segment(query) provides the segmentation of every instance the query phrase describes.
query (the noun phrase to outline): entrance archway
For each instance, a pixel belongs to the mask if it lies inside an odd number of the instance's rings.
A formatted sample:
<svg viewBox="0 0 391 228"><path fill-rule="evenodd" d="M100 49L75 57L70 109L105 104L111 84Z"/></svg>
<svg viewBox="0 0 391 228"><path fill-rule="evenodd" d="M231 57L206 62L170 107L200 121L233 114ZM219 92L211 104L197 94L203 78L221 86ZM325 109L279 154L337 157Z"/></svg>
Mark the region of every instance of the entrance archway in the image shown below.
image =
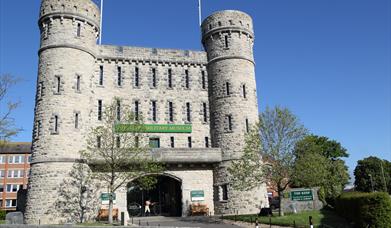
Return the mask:
<svg viewBox="0 0 391 228"><path fill-rule="evenodd" d="M145 208L145 202L149 199L152 203L151 207L150 205L151 213L147 215L178 216L182 216L182 185L181 180L171 176L167 175L160 175L156 177L158 182L152 188L147 190L142 188L137 183L137 179L134 180L127 185L127 199L128 211L130 216L145 216L144 210Z"/></svg>

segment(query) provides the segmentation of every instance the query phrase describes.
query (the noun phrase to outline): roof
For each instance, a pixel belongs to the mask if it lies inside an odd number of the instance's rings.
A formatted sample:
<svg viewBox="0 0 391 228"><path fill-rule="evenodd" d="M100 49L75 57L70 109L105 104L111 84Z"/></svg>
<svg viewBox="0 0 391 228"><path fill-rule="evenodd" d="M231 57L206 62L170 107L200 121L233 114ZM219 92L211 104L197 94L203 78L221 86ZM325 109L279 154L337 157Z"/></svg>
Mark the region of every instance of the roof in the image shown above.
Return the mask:
<svg viewBox="0 0 391 228"><path fill-rule="evenodd" d="M4 144L0 144L0 154L15 153L31 153L31 142L8 142Z"/></svg>

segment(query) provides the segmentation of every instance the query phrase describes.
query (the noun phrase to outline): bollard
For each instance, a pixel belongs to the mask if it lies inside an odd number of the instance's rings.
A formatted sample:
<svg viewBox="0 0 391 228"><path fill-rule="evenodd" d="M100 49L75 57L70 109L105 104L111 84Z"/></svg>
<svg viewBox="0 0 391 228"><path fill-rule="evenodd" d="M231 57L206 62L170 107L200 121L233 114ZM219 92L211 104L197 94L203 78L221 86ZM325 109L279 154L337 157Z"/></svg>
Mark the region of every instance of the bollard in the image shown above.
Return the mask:
<svg viewBox="0 0 391 228"><path fill-rule="evenodd" d="M141 221L139 219L139 226L141 226Z"/></svg>
<svg viewBox="0 0 391 228"><path fill-rule="evenodd" d="M272 228L271 220L271 216L269 214L269 224L270 228Z"/></svg>
<svg viewBox="0 0 391 228"><path fill-rule="evenodd" d="M133 215L131 219L132 223L133 224L134 224L133 217Z"/></svg>
<svg viewBox="0 0 391 228"><path fill-rule="evenodd" d="M38 223L39 226L41 223L39 218Z"/></svg>
<svg viewBox="0 0 391 228"><path fill-rule="evenodd" d="M312 216L309 216L309 222L310 228L314 228L312 218Z"/></svg>
<svg viewBox="0 0 391 228"><path fill-rule="evenodd" d="M147 224L148 227L149 225L149 221L148 220L146 224Z"/></svg>
<svg viewBox="0 0 391 228"><path fill-rule="evenodd" d="M126 226L125 221L125 213L123 212L121 212L121 226Z"/></svg>
<svg viewBox="0 0 391 228"><path fill-rule="evenodd" d="M255 223L255 227L258 228L259 228L258 219L256 217Z"/></svg>

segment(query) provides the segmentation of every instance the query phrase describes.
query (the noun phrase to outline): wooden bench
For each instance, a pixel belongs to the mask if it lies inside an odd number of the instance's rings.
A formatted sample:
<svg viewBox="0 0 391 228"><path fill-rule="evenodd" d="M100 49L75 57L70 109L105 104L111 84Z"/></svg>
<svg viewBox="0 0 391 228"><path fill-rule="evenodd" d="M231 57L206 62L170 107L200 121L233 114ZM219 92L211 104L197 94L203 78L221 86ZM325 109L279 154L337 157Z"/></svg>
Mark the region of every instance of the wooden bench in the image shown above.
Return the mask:
<svg viewBox="0 0 391 228"><path fill-rule="evenodd" d="M195 215L209 215L209 209L206 204L201 204L197 203L199 204L191 204L190 207L190 212L192 216Z"/></svg>
<svg viewBox="0 0 391 228"><path fill-rule="evenodd" d="M109 213L109 209L100 209L98 215L98 220L100 221L104 220L102 221L108 220ZM113 217L113 220L118 221L118 208L114 208L112 213Z"/></svg>

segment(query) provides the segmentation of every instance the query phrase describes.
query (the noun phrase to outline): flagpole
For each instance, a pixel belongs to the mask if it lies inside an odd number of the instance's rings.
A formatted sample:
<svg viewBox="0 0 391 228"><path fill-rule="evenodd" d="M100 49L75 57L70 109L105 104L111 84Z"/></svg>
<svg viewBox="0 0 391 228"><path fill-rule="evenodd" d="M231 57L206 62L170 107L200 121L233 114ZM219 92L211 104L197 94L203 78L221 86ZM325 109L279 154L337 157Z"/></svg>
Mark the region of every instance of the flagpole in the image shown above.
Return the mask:
<svg viewBox="0 0 391 228"><path fill-rule="evenodd" d="M199 25L201 28L201 12L202 14L201 9L201 0L198 0L198 4L199 18Z"/></svg>
<svg viewBox="0 0 391 228"><path fill-rule="evenodd" d="M102 37L103 21L103 0L101 0L100 9L101 13L100 11L100 29L99 40L99 44L100 46L102 41Z"/></svg>

